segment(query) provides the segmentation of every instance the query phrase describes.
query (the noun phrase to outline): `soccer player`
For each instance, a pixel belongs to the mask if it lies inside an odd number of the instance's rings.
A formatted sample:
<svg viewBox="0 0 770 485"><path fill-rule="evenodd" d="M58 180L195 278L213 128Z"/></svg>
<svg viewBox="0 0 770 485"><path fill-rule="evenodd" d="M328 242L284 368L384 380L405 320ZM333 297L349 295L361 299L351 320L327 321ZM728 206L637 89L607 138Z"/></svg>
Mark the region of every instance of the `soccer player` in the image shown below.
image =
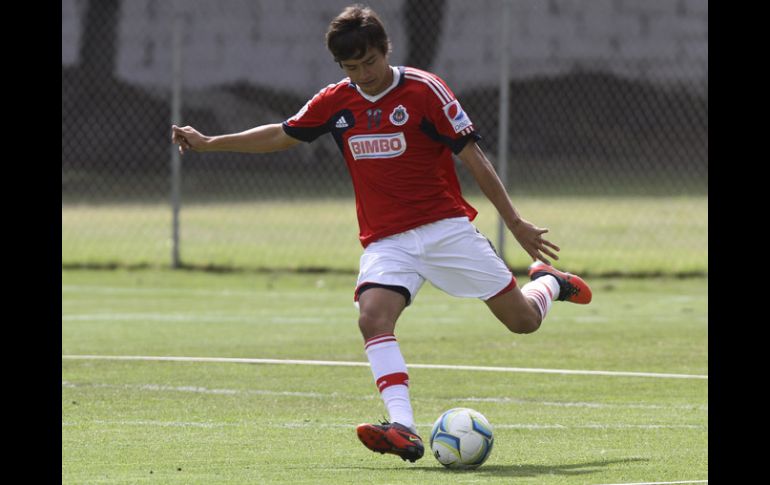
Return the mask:
<svg viewBox="0 0 770 485"><path fill-rule="evenodd" d="M372 451L396 455L413 462L423 456L424 446L417 433L409 396L409 375L394 332L399 315L414 299L426 280L450 295L480 299L510 331L522 334L537 331L555 299L586 305L592 299L591 290L580 277L554 269L549 261L560 248L542 236L549 230L532 225L517 212L492 165L476 142L480 139L471 120L445 82L437 75L414 68L389 66L391 45L383 25L375 12L360 5L349 6L330 22L325 44L347 77L322 89L293 116L281 123L263 125L240 133L208 137L189 126L172 128L172 140L182 152L226 151L264 153L287 149L301 142L311 142L327 132L334 138L348 167L354 188L360 240L364 248L354 297L359 309L359 326L374 379L391 419L380 424L363 424L357 427L358 438ZM522 248L534 261L529 270L530 281L519 290L516 279L489 242L471 223L478 213L462 196L453 161L453 152L463 162Z"/></svg>

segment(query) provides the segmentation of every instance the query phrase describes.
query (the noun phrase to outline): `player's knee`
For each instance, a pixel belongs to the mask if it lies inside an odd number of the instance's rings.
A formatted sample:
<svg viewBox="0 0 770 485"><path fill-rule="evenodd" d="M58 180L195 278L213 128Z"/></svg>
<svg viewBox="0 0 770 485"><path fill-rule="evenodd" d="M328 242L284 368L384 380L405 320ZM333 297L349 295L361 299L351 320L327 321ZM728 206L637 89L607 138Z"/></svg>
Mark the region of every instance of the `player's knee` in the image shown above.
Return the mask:
<svg viewBox="0 0 770 485"><path fill-rule="evenodd" d="M361 313L358 322L360 331L365 338L370 338L370 337L385 333L392 333L395 325L390 319L373 314L365 313Z"/></svg>
<svg viewBox="0 0 770 485"><path fill-rule="evenodd" d="M540 328L541 320L537 314L527 314L525 315L516 315L503 320L504 325L513 333L522 334L527 334L535 332Z"/></svg>

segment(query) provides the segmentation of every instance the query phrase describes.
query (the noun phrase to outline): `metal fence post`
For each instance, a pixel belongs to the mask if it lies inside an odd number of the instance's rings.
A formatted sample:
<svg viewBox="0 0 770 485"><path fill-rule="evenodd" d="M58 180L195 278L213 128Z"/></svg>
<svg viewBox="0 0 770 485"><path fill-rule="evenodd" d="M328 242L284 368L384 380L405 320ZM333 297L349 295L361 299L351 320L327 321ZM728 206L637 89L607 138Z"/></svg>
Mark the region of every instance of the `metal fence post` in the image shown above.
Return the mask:
<svg viewBox="0 0 770 485"><path fill-rule="evenodd" d="M178 8L175 8L174 17L172 23L172 68L171 91L172 96L171 103L171 124L181 125L181 115L182 57L182 21ZM171 264L172 268L179 268L181 263L179 249L179 217L181 194L181 157L176 145L171 143L171 195L172 217L172 245Z"/></svg>
<svg viewBox="0 0 770 485"><path fill-rule="evenodd" d="M511 4L511 0L502 0L501 25L500 58L500 98L499 107L497 165L498 174L504 186L508 189L508 142L509 120L509 82L510 78L509 65L510 50L509 45L509 31ZM507 228L501 216L498 221L498 228L497 249L501 258L505 261L505 243Z"/></svg>

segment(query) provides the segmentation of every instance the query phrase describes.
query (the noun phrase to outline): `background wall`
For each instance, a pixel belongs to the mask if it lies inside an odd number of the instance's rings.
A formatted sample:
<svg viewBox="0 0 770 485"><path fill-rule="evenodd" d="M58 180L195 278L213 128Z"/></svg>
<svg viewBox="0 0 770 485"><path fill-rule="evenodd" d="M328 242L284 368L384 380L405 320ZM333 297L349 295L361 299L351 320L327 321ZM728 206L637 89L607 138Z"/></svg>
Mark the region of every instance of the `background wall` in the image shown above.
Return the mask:
<svg viewBox="0 0 770 485"><path fill-rule="evenodd" d="M572 248L565 261L571 269L623 273L707 272L708 110L708 0L512 0L509 26L510 80L506 184L516 205L533 221L556 228L555 240ZM235 132L291 118L317 90L344 77L323 45L329 21L349 3L341 0L189 0L62 0L62 257L64 265L168 265L170 249L170 143L173 28L176 19L181 30L181 121L209 134ZM189 266L327 268L355 271L359 253L352 188L343 160L330 136L285 152L257 156L231 153L187 154L182 161L181 260ZM382 16L393 42L392 64L429 69L447 80L483 138L479 144L499 169L500 83L502 0L377 0L369 3ZM482 209L477 225L496 242L495 210L487 206L470 174L458 164L458 173L464 192ZM511 266L527 266L510 237L505 254L515 254Z"/></svg>
<svg viewBox="0 0 770 485"><path fill-rule="evenodd" d="M183 15L185 32L185 86L192 89L242 81L268 86L281 86L305 95L317 91L322 83L342 77L322 43L329 20L350 2L335 0L314 1L302 0L264 1L224 0L217 2L198 0L179 3L156 0L134 0L121 4L117 40L116 76L124 81L147 86L167 87L170 83L170 26L173 15ZM599 70L656 82L687 83L704 89L707 83L708 47L708 1L702 0L513 0L510 30L511 75L515 78L557 74L580 69ZM431 2L441 14L436 26L427 18L422 29L440 29L437 53L428 67L448 78L458 91L479 85L496 85L500 75L495 67L499 58L499 0ZM79 44L82 37L84 1L62 0L62 64L69 67L80 63ZM409 1L397 0L369 2L385 21L394 46L392 62L399 65L406 59L408 44L404 20Z"/></svg>

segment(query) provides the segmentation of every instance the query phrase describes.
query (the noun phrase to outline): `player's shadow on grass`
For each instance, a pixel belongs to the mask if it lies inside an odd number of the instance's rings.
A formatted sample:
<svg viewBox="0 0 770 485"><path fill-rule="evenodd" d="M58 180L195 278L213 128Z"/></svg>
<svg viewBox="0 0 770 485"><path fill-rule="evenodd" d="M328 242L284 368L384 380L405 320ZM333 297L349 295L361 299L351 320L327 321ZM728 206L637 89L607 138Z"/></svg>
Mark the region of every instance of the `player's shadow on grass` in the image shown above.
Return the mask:
<svg viewBox="0 0 770 485"><path fill-rule="evenodd" d="M557 465L529 465L525 464L517 465L485 465L475 470L452 470L439 466L440 467L430 466L420 467L421 471L435 472L451 474L457 473L461 474L468 473L472 473L476 475L484 475L502 477L535 477L543 475L553 475L574 476L590 474L599 472L601 467L606 467L614 464L623 463L629 463L643 461L648 461L648 459L640 458L629 458L627 459L603 460L580 463Z"/></svg>

